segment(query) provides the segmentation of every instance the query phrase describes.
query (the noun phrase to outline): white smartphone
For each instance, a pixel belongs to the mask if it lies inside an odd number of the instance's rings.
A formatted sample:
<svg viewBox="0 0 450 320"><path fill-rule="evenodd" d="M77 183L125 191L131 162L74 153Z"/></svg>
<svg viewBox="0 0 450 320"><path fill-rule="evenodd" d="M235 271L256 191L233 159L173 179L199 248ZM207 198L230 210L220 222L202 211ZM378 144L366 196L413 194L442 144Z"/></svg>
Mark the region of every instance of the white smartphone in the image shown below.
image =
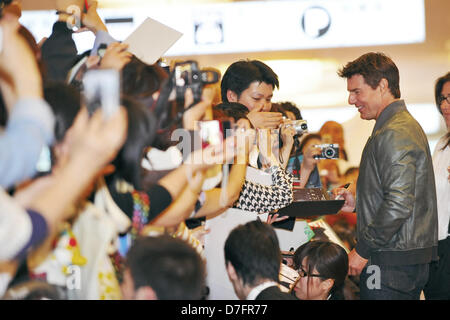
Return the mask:
<svg viewBox="0 0 450 320"><path fill-rule="evenodd" d="M84 75L83 82L83 94L84 102L91 116L98 108L102 108L105 118L108 118L114 114L119 109L120 103L120 76L118 71L113 69L104 69L100 70L90 70Z"/></svg>

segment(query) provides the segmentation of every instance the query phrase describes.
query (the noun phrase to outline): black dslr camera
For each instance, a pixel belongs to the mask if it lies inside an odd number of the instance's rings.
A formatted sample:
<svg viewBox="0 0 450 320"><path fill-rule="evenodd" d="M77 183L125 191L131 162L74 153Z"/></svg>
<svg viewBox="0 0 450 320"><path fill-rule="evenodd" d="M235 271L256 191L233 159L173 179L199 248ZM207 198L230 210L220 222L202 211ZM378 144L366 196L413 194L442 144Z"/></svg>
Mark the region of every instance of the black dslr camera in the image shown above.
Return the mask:
<svg viewBox="0 0 450 320"><path fill-rule="evenodd" d="M162 60L157 63L168 72L168 76L161 86L160 94L153 111L157 121L157 132L156 141L152 146L162 150L165 150L174 143L170 138L172 131L177 128L181 127L183 114L191 107L201 101L202 92L204 85L218 82L220 77L219 73L212 71L207 71L199 70L198 63L191 60L175 63L171 71ZM194 96L194 102L189 106L185 107L184 102L184 96L187 88L191 88Z"/></svg>
<svg viewBox="0 0 450 320"><path fill-rule="evenodd" d="M198 103L201 99L202 91L203 86L207 84L213 84L219 82L219 74L216 72L211 70L205 71L199 70L198 63L192 60L187 61L175 63L174 70L174 78L173 80L175 85L176 97L176 101L184 101L184 97L186 89L189 88L193 91L194 103Z"/></svg>
<svg viewBox="0 0 450 320"><path fill-rule="evenodd" d="M321 145L316 145L313 147L315 147L321 148L321 154L313 157L316 159L338 159L339 157L339 145L337 144L323 144Z"/></svg>

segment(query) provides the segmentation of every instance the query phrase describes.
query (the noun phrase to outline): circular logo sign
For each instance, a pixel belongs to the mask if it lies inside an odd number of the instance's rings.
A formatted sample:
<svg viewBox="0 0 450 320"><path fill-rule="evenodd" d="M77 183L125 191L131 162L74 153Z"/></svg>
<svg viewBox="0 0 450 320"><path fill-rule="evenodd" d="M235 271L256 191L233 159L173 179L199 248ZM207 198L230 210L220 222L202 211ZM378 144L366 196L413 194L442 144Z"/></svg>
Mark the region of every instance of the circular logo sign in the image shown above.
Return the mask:
<svg viewBox="0 0 450 320"><path fill-rule="evenodd" d="M313 38L318 38L322 36L327 33L331 25L331 17L326 9L318 6L314 6L306 9L302 16L301 23L302 28L304 32L308 37Z"/></svg>

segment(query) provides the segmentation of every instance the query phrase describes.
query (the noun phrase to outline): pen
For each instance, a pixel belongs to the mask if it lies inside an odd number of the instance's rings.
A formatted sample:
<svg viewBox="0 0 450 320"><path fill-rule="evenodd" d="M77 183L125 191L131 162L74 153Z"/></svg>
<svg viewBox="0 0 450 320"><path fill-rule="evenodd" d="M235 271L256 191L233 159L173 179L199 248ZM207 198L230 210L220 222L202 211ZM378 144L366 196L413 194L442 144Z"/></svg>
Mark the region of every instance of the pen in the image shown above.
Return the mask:
<svg viewBox="0 0 450 320"><path fill-rule="evenodd" d="M85 6L85 8L86 12L87 12L89 8L88 1L86 0L84 0Z"/></svg>
<svg viewBox="0 0 450 320"><path fill-rule="evenodd" d="M348 187L349 187L351 183L347 183L344 185L339 187L342 188L348 189ZM335 200L339 200L343 199L343 196L341 195L339 195L335 197Z"/></svg>

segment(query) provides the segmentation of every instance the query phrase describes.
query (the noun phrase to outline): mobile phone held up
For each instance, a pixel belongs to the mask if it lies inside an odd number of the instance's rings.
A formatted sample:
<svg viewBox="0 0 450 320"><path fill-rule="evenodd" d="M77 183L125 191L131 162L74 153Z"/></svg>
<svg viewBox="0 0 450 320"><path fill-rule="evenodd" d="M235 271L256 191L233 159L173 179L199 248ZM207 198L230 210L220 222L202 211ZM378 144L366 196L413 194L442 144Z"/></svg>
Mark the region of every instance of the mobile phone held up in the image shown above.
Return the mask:
<svg viewBox="0 0 450 320"><path fill-rule="evenodd" d="M100 70L91 70L86 73L83 79L83 100L90 116L92 116L97 109L102 108L103 114L106 119L116 113L120 105L120 76L118 70L108 69L104 69Z"/></svg>
<svg viewBox="0 0 450 320"><path fill-rule="evenodd" d="M233 125L232 121L228 120L221 120L223 121L215 120L208 121L198 121L200 135L203 149L211 145L218 145L224 141L228 137L233 135Z"/></svg>
<svg viewBox="0 0 450 320"><path fill-rule="evenodd" d="M223 140L223 135L221 131L220 121L216 120L211 120L209 121L200 121L198 122L199 128L199 132L201 140L202 148L206 148L210 145L219 145Z"/></svg>

